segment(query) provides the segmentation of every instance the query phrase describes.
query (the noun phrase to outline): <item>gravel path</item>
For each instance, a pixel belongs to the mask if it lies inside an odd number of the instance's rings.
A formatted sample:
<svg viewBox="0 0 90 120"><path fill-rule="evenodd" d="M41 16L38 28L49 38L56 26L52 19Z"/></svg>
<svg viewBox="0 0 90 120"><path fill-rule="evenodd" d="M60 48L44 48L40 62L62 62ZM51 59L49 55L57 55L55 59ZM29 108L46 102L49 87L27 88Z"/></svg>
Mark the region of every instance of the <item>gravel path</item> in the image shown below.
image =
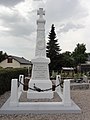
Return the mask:
<svg viewBox="0 0 90 120"><path fill-rule="evenodd" d="M22 102L61 102L62 100L56 92L54 92L54 97L51 99L27 99L27 93L25 92L21 94L19 101Z"/></svg>
<svg viewBox="0 0 90 120"><path fill-rule="evenodd" d="M75 103L81 108L82 112L78 114L71 114L73 113L69 114L31 114L15 115L0 115L0 120L90 120L90 89L86 90L71 90L71 96ZM5 93L4 95L0 96L0 108L1 106L10 95L10 92Z"/></svg>
<svg viewBox="0 0 90 120"><path fill-rule="evenodd" d="M7 92L4 94L0 96L0 107L4 104L9 97L10 96L10 92L11 91Z"/></svg>

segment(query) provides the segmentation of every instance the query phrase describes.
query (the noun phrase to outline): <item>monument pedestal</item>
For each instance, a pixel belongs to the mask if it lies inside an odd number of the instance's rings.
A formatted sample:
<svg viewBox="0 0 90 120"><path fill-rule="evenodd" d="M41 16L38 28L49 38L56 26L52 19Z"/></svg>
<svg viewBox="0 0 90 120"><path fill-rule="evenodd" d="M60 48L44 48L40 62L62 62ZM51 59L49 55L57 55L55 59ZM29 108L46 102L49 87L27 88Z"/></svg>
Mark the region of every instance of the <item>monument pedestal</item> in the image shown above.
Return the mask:
<svg viewBox="0 0 90 120"><path fill-rule="evenodd" d="M40 58L36 57L35 59L32 59L33 66L32 71L32 75L31 79L29 83L29 87L34 88L34 83L36 87L42 89L40 90L45 90L51 88L52 87L52 83L49 78L49 72L48 65L50 61L49 58L39 57ZM38 92L39 91L34 91L29 89L27 93L27 98L32 99L40 99L49 98L49 99L53 98L53 91L52 90L48 91Z"/></svg>
<svg viewBox="0 0 90 120"><path fill-rule="evenodd" d="M27 98L30 99L46 99L44 98L52 99L53 97L53 91L51 91L53 90L40 92L36 91L28 90L27 94ZM38 80L31 80L30 83L29 83L31 88L33 88L33 87L35 83L35 86L43 90L50 88L51 88L52 84L50 80L42 80L44 81Z"/></svg>

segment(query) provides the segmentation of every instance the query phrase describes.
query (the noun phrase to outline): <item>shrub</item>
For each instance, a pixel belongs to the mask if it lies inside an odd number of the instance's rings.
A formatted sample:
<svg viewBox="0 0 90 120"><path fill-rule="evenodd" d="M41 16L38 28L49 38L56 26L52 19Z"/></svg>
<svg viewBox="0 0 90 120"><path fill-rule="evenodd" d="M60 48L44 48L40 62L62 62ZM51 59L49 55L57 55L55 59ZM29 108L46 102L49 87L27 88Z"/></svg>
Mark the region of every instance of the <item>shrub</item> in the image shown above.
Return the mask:
<svg viewBox="0 0 90 120"><path fill-rule="evenodd" d="M28 70L24 68L11 68L13 69L10 68L8 69L0 69L0 95L7 91L9 91L11 88L11 80L14 79L18 79L20 74L24 74L22 75L27 76L28 72L27 73Z"/></svg>

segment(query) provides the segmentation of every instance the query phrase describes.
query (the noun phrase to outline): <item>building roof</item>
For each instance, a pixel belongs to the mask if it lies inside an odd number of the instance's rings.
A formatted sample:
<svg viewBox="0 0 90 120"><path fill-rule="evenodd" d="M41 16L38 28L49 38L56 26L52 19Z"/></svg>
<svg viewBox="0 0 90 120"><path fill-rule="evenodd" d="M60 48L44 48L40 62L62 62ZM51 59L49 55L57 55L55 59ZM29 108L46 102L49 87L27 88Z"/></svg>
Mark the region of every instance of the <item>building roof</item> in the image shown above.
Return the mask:
<svg viewBox="0 0 90 120"><path fill-rule="evenodd" d="M13 56L9 56L7 57L11 57L17 61L21 64L27 64L31 65L31 61L27 60L26 59L22 57Z"/></svg>
<svg viewBox="0 0 90 120"><path fill-rule="evenodd" d="M62 67L62 70L71 71L75 69L71 67Z"/></svg>

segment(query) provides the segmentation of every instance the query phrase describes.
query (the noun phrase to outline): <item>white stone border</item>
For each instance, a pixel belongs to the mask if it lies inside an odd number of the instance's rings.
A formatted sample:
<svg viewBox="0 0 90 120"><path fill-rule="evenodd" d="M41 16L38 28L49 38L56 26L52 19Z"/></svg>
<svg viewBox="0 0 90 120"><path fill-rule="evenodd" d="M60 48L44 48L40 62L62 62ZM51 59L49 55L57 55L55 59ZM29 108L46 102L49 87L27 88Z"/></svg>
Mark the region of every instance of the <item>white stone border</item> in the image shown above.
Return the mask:
<svg viewBox="0 0 90 120"><path fill-rule="evenodd" d="M20 88L22 87L20 85L18 89L18 86L17 81L19 80L15 79L12 79L11 90L11 96L2 107L0 110L0 114L13 114L28 113L80 113L81 111L79 107L71 100L70 95L70 81L68 80L64 80L64 84L63 93L62 95L61 89L59 86L56 90L56 91L61 98L62 100L62 102L30 102L32 103L28 102L19 102L19 99L22 92ZM59 83L57 78L56 81L56 86ZM58 76L57 77L58 79Z"/></svg>

